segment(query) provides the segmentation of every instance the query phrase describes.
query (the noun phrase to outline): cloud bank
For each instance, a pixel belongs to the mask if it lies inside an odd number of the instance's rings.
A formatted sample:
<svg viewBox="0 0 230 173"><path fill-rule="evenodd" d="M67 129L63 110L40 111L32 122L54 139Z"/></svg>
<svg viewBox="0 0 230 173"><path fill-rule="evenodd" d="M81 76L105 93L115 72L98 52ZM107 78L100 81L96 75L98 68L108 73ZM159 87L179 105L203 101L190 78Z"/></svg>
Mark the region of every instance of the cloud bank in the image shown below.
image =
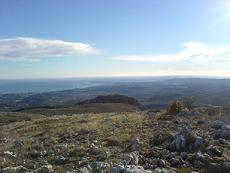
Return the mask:
<svg viewBox="0 0 230 173"><path fill-rule="evenodd" d="M175 54L171 54L153 55L123 55L114 57L114 59L128 61L143 61L152 62L173 62L190 61L199 63L210 62L223 62L230 61L230 45L214 46L210 45L206 43L198 42L188 42L181 45L186 48L182 51Z"/></svg>
<svg viewBox="0 0 230 173"><path fill-rule="evenodd" d="M97 50L90 45L89 44L72 42L67 42L60 40L54 40L42 39L23 37L19 37L15 38L5 39L0 39L0 60L17 61L38 61L43 58L52 57L73 56L80 56L84 55L93 54L97 52Z"/></svg>

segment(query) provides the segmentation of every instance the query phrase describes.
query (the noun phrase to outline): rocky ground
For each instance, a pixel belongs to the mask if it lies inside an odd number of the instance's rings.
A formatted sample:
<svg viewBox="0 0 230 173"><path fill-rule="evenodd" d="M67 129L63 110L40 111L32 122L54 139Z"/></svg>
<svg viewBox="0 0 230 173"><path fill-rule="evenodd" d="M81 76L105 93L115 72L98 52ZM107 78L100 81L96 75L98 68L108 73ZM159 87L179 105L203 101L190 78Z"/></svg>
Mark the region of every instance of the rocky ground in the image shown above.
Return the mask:
<svg viewBox="0 0 230 173"><path fill-rule="evenodd" d="M164 111L156 112L144 112L96 114L90 114L67 116L57 116L46 118L36 119L29 121L12 123L1 126L0 143L0 172L46 172L87 173L172 173L176 172L183 173L195 173L200 172L209 173L230 173L230 114L221 115L217 114L209 115L205 113L195 112L181 113L177 115L167 115Z"/></svg>

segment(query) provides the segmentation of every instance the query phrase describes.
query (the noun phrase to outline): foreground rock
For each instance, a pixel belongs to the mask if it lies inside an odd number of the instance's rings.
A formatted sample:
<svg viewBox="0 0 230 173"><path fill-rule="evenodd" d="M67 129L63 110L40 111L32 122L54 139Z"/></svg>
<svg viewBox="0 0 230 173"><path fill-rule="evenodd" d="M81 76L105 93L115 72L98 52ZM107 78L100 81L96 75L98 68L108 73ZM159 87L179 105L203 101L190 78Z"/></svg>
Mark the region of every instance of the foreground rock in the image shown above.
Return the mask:
<svg viewBox="0 0 230 173"><path fill-rule="evenodd" d="M161 168L156 168L154 171L154 173L176 173L176 171L171 169Z"/></svg>
<svg viewBox="0 0 230 173"><path fill-rule="evenodd" d="M120 166L122 165L115 165L117 166L113 166L110 171L110 173L154 173L150 170L145 170L142 166L132 165Z"/></svg>
<svg viewBox="0 0 230 173"><path fill-rule="evenodd" d="M137 151L133 151L135 152L132 152L128 154L124 154L124 164L129 165L127 164L132 164L137 165L139 161L139 153Z"/></svg>
<svg viewBox="0 0 230 173"><path fill-rule="evenodd" d="M12 172L32 172L33 170L23 167L25 166L19 165L21 166L12 167L8 167L1 170L0 171L1 173Z"/></svg>
<svg viewBox="0 0 230 173"><path fill-rule="evenodd" d="M105 163L101 162L95 162L97 161L93 162L84 167L80 168L79 171L76 172L83 173L95 173L93 172L103 173L107 171L108 171L109 167L109 165Z"/></svg>
<svg viewBox="0 0 230 173"><path fill-rule="evenodd" d="M196 151L200 149L201 147L205 145L205 140L200 136L193 134L186 129L187 130L182 131L175 135L174 139L170 145L170 149L173 151L181 152L184 151Z"/></svg>
<svg viewBox="0 0 230 173"><path fill-rule="evenodd" d="M230 171L230 163L228 162L226 162L222 164L216 163L210 163L208 166L208 170L212 173L229 173Z"/></svg>
<svg viewBox="0 0 230 173"><path fill-rule="evenodd" d="M39 168L35 170L29 169L21 165L20 166L10 167L5 168L1 170L0 169L0 173L7 173L11 172L24 173L52 173L54 172L53 167L52 165L44 165Z"/></svg>

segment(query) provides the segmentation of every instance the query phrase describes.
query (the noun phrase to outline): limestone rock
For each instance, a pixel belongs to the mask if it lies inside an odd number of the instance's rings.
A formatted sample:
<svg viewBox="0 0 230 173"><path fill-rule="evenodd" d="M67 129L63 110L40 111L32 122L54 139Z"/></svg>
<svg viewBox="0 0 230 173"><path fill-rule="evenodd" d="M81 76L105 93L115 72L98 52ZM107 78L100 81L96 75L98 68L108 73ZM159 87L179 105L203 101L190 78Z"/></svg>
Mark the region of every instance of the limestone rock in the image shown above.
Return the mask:
<svg viewBox="0 0 230 173"><path fill-rule="evenodd" d="M154 171L154 173L176 173L176 171L170 169L162 168L156 168Z"/></svg>
<svg viewBox="0 0 230 173"><path fill-rule="evenodd" d="M139 153L136 151L126 154L124 154L124 163L127 164L132 164L137 165L139 161Z"/></svg>
<svg viewBox="0 0 230 173"><path fill-rule="evenodd" d="M220 120L217 120L213 122L212 127L212 128L216 129L220 129L226 124L224 122Z"/></svg>
<svg viewBox="0 0 230 173"><path fill-rule="evenodd" d="M130 165L125 166L117 165L115 166L113 166L110 171L110 173L151 173L153 172L149 170L145 170L142 166Z"/></svg>
<svg viewBox="0 0 230 173"><path fill-rule="evenodd" d="M182 134L178 134L170 145L170 149L174 151L184 151L185 149L186 141L183 135Z"/></svg>

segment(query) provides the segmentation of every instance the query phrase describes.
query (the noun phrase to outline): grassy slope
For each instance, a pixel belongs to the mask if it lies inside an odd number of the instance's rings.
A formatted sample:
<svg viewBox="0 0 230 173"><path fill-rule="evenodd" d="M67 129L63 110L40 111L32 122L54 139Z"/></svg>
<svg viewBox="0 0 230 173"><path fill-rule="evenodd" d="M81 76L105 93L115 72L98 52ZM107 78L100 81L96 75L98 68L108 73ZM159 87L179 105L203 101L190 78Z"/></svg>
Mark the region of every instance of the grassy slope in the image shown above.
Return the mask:
<svg viewBox="0 0 230 173"><path fill-rule="evenodd" d="M82 164L95 160L102 161L116 161L122 153L126 151L129 147L130 142L137 136L142 136L143 140L150 135L152 130L151 128L152 124L148 122L145 123L146 119L144 118L143 113L135 112L137 113L123 113L125 114L117 113L91 114L68 116L57 116L48 118L36 119L26 122L11 123L2 127L2 136L7 138L7 142L1 145L1 149L0 152L7 151L13 151L17 156L16 158L7 158L7 162L0 166L1 167L21 165L34 169L36 167L46 164L47 162L56 165L55 170L62 172L63 170L70 169L74 166L77 166L77 161L81 161ZM69 161L67 164L59 166L56 163L56 158L61 155L67 157ZM94 140L98 141L96 145L99 146L97 149L90 147Z"/></svg>

